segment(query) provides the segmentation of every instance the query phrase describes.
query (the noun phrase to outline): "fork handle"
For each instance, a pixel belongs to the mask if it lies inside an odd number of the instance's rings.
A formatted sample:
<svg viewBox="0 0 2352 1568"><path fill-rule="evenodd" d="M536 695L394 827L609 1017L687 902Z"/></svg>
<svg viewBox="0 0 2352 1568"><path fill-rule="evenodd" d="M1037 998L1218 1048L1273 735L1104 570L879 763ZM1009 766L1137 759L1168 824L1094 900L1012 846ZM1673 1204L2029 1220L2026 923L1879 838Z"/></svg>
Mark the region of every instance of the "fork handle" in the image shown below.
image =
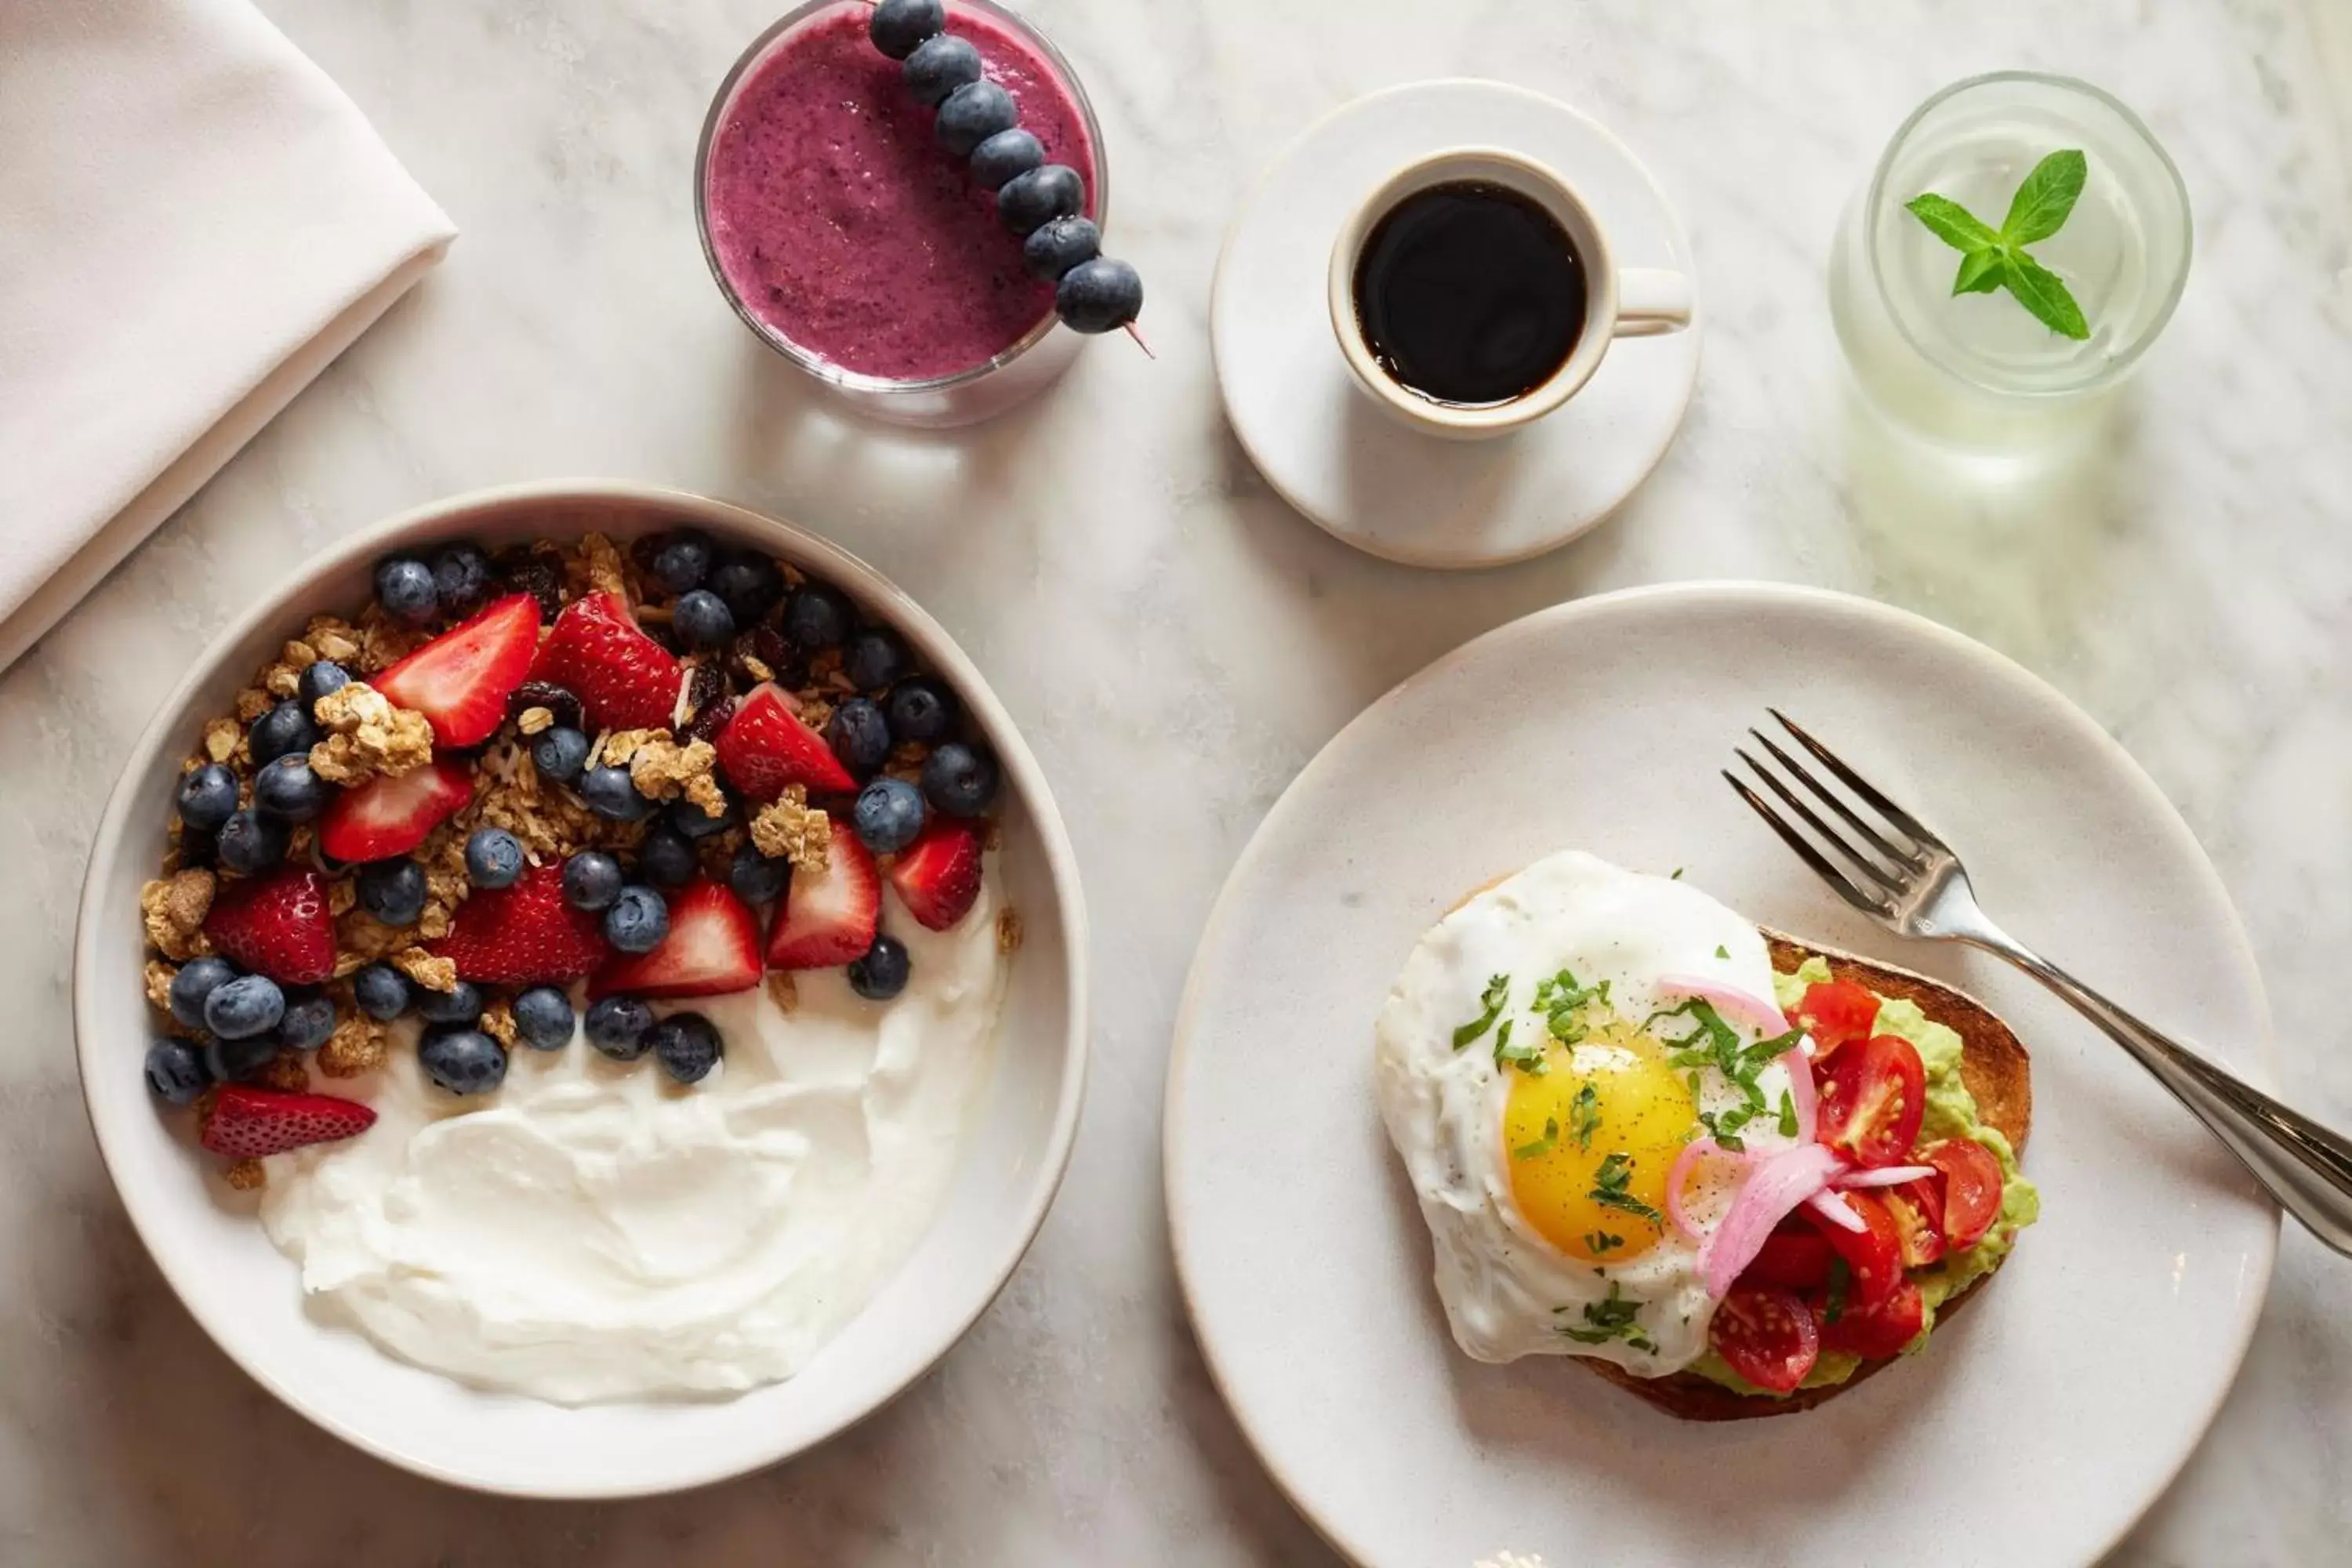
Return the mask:
<svg viewBox="0 0 2352 1568"><path fill-rule="evenodd" d="M2218 1136L2272 1196L2329 1247L2352 1256L2352 1141L2268 1096L2147 1025L1988 923L1983 931L1955 934L2024 970L2084 1016L2119 1044Z"/></svg>

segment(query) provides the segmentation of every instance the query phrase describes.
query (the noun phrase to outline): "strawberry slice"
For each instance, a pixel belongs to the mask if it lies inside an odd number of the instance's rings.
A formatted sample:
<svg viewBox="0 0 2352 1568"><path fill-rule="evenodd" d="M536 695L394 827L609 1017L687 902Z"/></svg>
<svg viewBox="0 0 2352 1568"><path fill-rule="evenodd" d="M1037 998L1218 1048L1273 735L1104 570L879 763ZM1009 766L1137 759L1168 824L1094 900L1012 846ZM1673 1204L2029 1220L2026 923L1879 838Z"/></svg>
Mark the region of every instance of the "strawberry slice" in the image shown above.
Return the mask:
<svg viewBox="0 0 2352 1568"><path fill-rule="evenodd" d="M378 1114L367 1104L322 1094L281 1091L241 1084L228 1084L219 1089L199 1139L205 1148L232 1158L259 1158L300 1147L350 1138L373 1125Z"/></svg>
<svg viewBox="0 0 2352 1568"><path fill-rule="evenodd" d="M946 931L956 924L972 909L981 889L983 840L979 827L968 822L939 816L896 858L887 874L901 900L920 924L932 931Z"/></svg>
<svg viewBox="0 0 2352 1568"><path fill-rule="evenodd" d="M454 961L459 978L478 983L520 985L565 983L592 973L610 956L598 913L573 909L563 898L561 866L527 867L519 881L505 889L476 889L458 908L449 934L433 946L433 952Z"/></svg>
<svg viewBox="0 0 2352 1568"><path fill-rule="evenodd" d="M592 984L592 998L619 993L647 998L675 998L715 995L748 990L760 984L762 973L759 926L752 910L724 884L699 880L668 898L669 932L658 947L643 955L622 955L600 972Z"/></svg>
<svg viewBox="0 0 2352 1568"><path fill-rule="evenodd" d="M784 695L772 683L761 683L739 706L715 743L720 766L734 787L753 800L775 800L788 785L797 784L813 793L849 792L857 786L822 736L802 721Z"/></svg>
<svg viewBox="0 0 2352 1568"><path fill-rule="evenodd" d="M873 943L880 910L880 873L872 855L845 824L836 826L824 870L814 872L796 868L785 900L775 918L765 955L768 966L781 969L814 969L841 965L864 955Z"/></svg>
<svg viewBox="0 0 2352 1568"><path fill-rule="evenodd" d="M425 644L377 675L371 684L395 705L422 713L429 721L438 745L465 748L486 741L505 720L509 698L530 671L537 647L541 616L536 600L526 593L499 599L458 626Z"/></svg>
<svg viewBox="0 0 2352 1568"><path fill-rule="evenodd" d="M562 609L530 671L530 679L559 684L581 699L593 728L621 730L668 727L680 692L682 670L675 657L638 627L623 599L610 592L587 595Z"/></svg>
<svg viewBox="0 0 2352 1568"><path fill-rule="evenodd" d="M228 883L215 899L203 927L215 950L231 961L285 984L320 984L333 976L335 944L326 879L315 869L289 869L266 877Z"/></svg>
<svg viewBox="0 0 2352 1568"><path fill-rule="evenodd" d="M398 776L379 775L336 795L319 822L318 843L326 855L342 862L364 862L401 856L421 845L438 824L470 801L473 784L467 767L456 762L438 760Z"/></svg>

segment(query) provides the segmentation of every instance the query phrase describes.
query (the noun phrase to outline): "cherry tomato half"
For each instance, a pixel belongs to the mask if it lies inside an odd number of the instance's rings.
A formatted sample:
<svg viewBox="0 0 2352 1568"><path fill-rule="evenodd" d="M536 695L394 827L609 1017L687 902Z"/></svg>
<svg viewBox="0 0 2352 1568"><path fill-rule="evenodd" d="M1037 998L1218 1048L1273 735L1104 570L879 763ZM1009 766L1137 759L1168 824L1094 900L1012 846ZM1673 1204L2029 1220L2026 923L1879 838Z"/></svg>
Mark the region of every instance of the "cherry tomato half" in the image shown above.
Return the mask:
<svg viewBox="0 0 2352 1568"><path fill-rule="evenodd" d="M1902 1261L1906 1269L1934 1263L1945 1255L1947 1244L1943 1229L1943 1181L1940 1175L1920 1178L1882 1190L1879 1194L1896 1228Z"/></svg>
<svg viewBox="0 0 2352 1568"><path fill-rule="evenodd" d="M1921 1152L1920 1159L1941 1172L1944 1188L1942 1227L1947 1244L1954 1252L1973 1246L1988 1230L2000 1213L2003 1187L2002 1173L1996 1158L1981 1144L1970 1139L1954 1139L1933 1145Z"/></svg>
<svg viewBox="0 0 2352 1568"><path fill-rule="evenodd" d="M1833 1250L1821 1232L1801 1221L1785 1221L1769 1235L1757 1256L1739 1277L1738 1283L1804 1292L1825 1286Z"/></svg>
<svg viewBox="0 0 2352 1568"><path fill-rule="evenodd" d="M1818 1332L1822 1348L1857 1354L1867 1359L1883 1359L1899 1353L1925 1327L1925 1301L1919 1289L1906 1279L1885 1300L1872 1306L1859 1306L1850 1300L1833 1321L1828 1321L1825 1308Z"/></svg>
<svg viewBox="0 0 2352 1568"><path fill-rule="evenodd" d="M1837 981L1810 985L1792 1014L1792 1021L1803 1026L1814 1040L1816 1063L1826 1059L1846 1044L1868 1037L1879 1008L1879 1000L1864 987L1853 982Z"/></svg>
<svg viewBox="0 0 2352 1568"><path fill-rule="evenodd" d="M1804 1212L1833 1250L1846 1261L1849 1273L1847 1302L1857 1309L1869 1309L1885 1300L1905 1280L1899 1230L1884 1203L1874 1194L1855 1190L1840 1194L1850 1208L1863 1218L1865 1228L1859 1232L1849 1230L1808 1209Z"/></svg>
<svg viewBox="0 0 2352 1568"><path fill-rule="evenodd" d="M1738 1375L1755 1386L1777 1393L1793 1392L1818 1360L1820 1338L1813 1313L1802 1298L1789 1290L1740 1284L1734 1287L1717 1307L1710 1327L1710 1342Z"/></svg>
<svg viewBox="0 0 2352 1568"><path fill-rule="evenodd" d="M1893 1036L1875 1036L1862 1045L1840 1051L1819 1077L1818 1138L1857 1165L1874 1167L1901 1163L1907 1158L1919 1130L1925 1107L1925 1071L1917 1051L1906 1041Z"/></svg>

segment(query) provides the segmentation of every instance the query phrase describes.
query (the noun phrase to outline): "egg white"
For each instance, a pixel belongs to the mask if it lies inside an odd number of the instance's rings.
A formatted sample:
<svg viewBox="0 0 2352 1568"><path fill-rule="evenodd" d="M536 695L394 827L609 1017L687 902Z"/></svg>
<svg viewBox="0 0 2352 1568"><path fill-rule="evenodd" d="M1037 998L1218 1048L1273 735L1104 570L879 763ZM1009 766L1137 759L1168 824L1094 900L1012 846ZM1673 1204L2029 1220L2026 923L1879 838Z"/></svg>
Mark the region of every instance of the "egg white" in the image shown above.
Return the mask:
<svg viewBox="0 0 2352 1568"><path fill-rule="evenodd" d="M1660 988L1661 976L1697 976L1767 999L1773 994L1769 950L1756 926L1698 889L1676 880L1628 871L1579 850L1551 855L1465 902L1423 937L1404 964L1375 1025L1375 1089L1384 1123L1412 1180L1434 1245L1434 1281L1456 1343L1472 1358L1496 1363L1532 1354L1584 1354L1608 1360L1641 1376L1661 1376L1685 1367L1705 1349L1715 1304L1703 1288L1696 1245L1669 1225L1654 1247L1623 1262L1598 1265L1561 1253L1528 1223L1514 1203L1503 1127L1513 1068L1498 1066L1486 1040L1457 1051L1455 1027L1478 1016L1489 976L1510 976L1508 1012L1525 1031L1542 1027L1528 1013L1537 981L1567 967L1583 985L1610 981L1610 1009L1636 1022L1681 1000ZM1622 1338L1585 1344L1559 1331L1582 1321L1582 1309L1612 1295L1639 1302L1633 1321L1651 1351ZM1700 1070L1698 1109L1716 1114L1742 1103L1741 1091L1711 1066ZM1748 1151L1765 1154L1794 1144L1768 1118L1742 1129ZM1758 1085L1774 1106L1790 1085L1786 1066L1774 1061L1758 1073ZM1753 1027L1727 1019L1749 1039Z"/></svg>

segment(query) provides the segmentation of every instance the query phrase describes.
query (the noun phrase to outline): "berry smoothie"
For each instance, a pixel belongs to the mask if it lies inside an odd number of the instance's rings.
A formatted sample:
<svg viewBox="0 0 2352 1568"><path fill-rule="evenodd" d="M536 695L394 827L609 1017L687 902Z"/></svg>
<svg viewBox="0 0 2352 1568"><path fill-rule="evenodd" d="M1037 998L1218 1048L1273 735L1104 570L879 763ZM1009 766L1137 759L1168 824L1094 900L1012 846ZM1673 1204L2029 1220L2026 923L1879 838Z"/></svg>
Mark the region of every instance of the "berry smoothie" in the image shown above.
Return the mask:
<svg viewBox="0 0 2352 1568"><path fill-rule="evenodd" d="M999 222L994 199L933 136L933 114L902 83L899 64L877 52L866 35L867 5L854 1L816 13L779 37L742 76L710 137L704 189L709 240L720 272L745 310L788 343L844 371L891 380L927 380L972 369L1012 347L1052 313L1055 291L1024 270L1021 241ZM1098 200L1094 151L1076 94L1034 41L997 16L961 4L949 5L949 29L977 47L988 75L1014 97L1022 126L1041 140L1049 161L1073 166L1086 179L1090 211Z"/></svg>

